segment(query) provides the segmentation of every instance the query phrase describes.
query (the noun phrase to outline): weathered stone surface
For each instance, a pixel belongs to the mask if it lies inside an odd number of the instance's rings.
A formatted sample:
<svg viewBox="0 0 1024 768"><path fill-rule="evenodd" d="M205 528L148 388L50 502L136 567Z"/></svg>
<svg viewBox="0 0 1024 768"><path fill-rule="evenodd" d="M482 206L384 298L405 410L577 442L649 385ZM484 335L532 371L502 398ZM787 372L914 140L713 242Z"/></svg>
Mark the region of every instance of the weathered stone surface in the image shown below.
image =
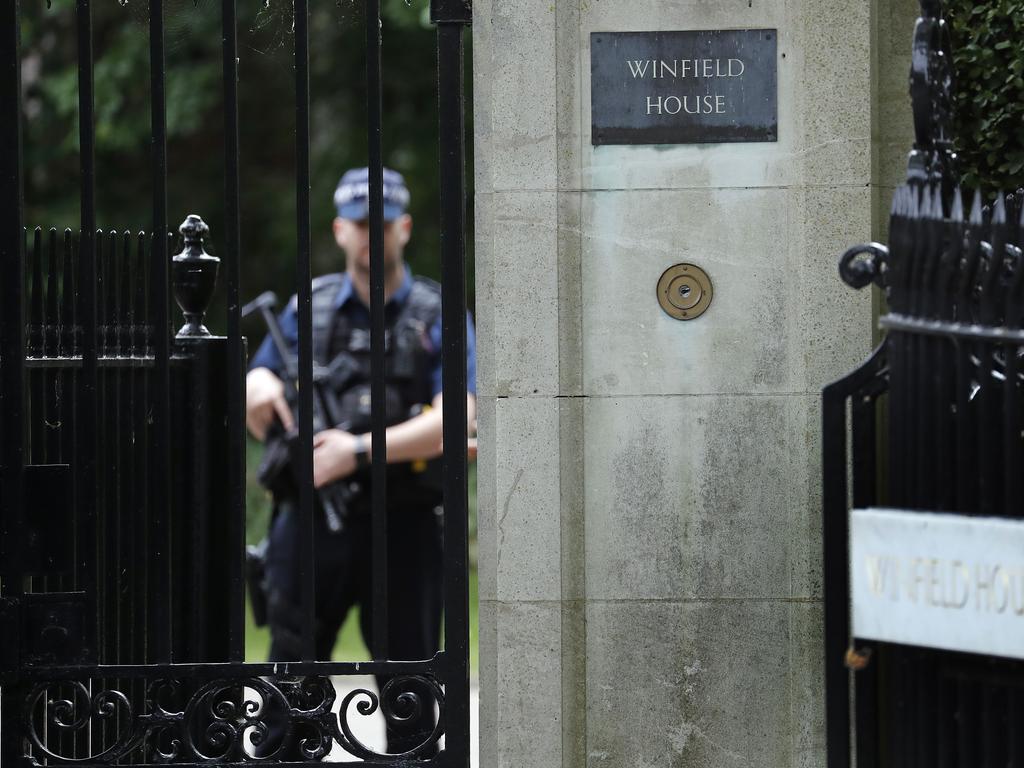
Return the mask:
<svg viewBox="0 0 1024 768"><path fill-rule="evenodd" d="M854 291L839 279L837 266L840 255L850 246L871 241L872 192L867 188L806 188L799 203L802 210L802 224L797 241L804 258L794 286L794 294L799 297L797 323L802 342L801 351L806 378L805 391L819 394L822 387L853 369L865 359L871 350L872 320L870 290Z"/></svg>
<svg viewBox="0 0 1024 768"><path fill-rule="evenodd" d="M578 395L583 393L583 279L582 270L583 248L582 227L583 203L581 194L573 192L559 192L557 197L558 227L558 265L557 276L558 304L558 353L559 375L558 390L560 395Z"/></svg>
<svg viewBox="0 0 1024 768"><path fill-rule="evenodd" d="M581 61L579 53L581 3L573 0L553 0L552 6L555 17L555 63L557 162L557 184L559 190L577 190L581 188L581 147L579 137L583 96L581 78Z"/></svg>
<svg viewBox="0 0 1024 768"><path fill-rule="evenodd" d="M794 602L789 605L790 623L790 661L789 665L792 751L794 768L820 768L825 765L824 678L824 621L823 608L820 602Z"/></svg>
<svg viewBox="0 0 1024 768"><path fill-rule="evenodd" d="M491 73L493 69L492 54L494 49L493 26L490 22L492 11L492 0L477 0L473 3L474 23L472 27L473 117L473 151L474 191L477 196L477 208L479 209L479 196L493 191L491 159L496 147L492 132L492 121L491 117L493 94Z"/></svg>
<svg viewBox="0 0 1024 768"><path fill-rule="evenodd" d="M551 398L508 398L498 401L496 412L495 437L506 448L497 459L496 488L496 543L497 597L501 600L557 600L561 598L561 536L559 470L559 437L558 400Z"/></svg>
<svg viewBox="0 0 1024 768"><path fill-rule="evenodd" d="M484 598L481 593L479 601L478 617L479 623L478 641L479 645L479 677L480 691L479 716L480 732L479 759L481 765L499 765L501 759L502 743L498 736L499 732L499 701L505 695L498 696L500 690L498 642L499 626L499 605L496 601ZM481 571L480 579L482 591L484 575Z"/></svg>
<svg viewBox="0 0 1024 768"><path fill-rule="evenodd" d="M594 192L583 195L583 355L584 389L588 394L747 393L819 392L822 386L863 359L871 347L870 291L855 292L840 282L835 265L846 246L871 240L872 191L867 187L807 188L800 190L755 189ZM697 264L711 276L715 296L706 314L693 321L677 321L660 310L655 289L662 271L679 261Z"/></svg>
<svg viewBox="0 0 1024 768"><path fill-rule="evenodd" d="M556 92L554 7L551 0L506 0L491 3L484 23L490 26L489 33L497 44L492 46L488 72L492 97L489 109L491 122L490 130L495 149L490 158L492 184L495 190L554 190L557 182Z"/></svg>
<svg viewBox="0 0 1024 768"><path fill-rule="evenodd" d="M800 296L785 287L798 274L800 261L793 217L799 215L798 196L789 190L763 189L596 192L585 194L583 216L583 263L584 387L587 394L754 393L803 391L803 353L796 326ZM708 311L699 319L682 322L666 315L658 303L655 286L667 267L687 261L704 268L713 283L714 297Z"/></svg>
<svg viewBox="0 0 1024 768"><path fill-rule="evenodd" d="M809 398L797 396L735 397L730 396L674 397L592 398L587 401L584 424L586 483L587 598L592 599L638 599L787 598L791 596L791 551L804 545L791 533L795 529L805 536L809 525L806 517L817 513L807 508L808 434L818 426L809 421Z"/></svg>
<svg viewBox="0 0 1024 768"><path fill-rule="evenodd" d="M490 397L477 397L478 456L477 461L477 504L478 592L480 601L497 599L498 572L497 567L498 560L497 553L498 540L497 529L497 483L498 467L497 458L500 453L497 440L497 399Z"/></svg>
<svg viewBox="0 0 1024 768"><path fill-rule="evenodd" d="M500 396L531 395L551 396L559 392L559 334L557 213L555 192L495 193L493 200L493 241L490 245L492 270L487 277L492 281L489 289L494 300L493 338L489 341L493 346L494 364L493 373L494 393Z"/></svg>
<svg viewBox="0 0 1024 768"><path fill-rule="evenodd" d="M481 639L481 764L498 768L520 768L525 765L541 768L562 768L562 702L561 641L562 625L561 606L557 603L508 603L480 601L481 626L487 621L487 642ZM485 683L490 685L491 695L483 695Z"/></svg>
<svg viewBox="0 0 1024 768"><path fill-rule="evenodd" d="M474 201L474 243L476 283L475 327L478 340L491 339L495 336L495 319L496 303L494 294L495 286L495 267L493 215L494 195L478 193ZM477 373L477 393L480 398L494 396L496 389L496 345L492 343L478 344L476 351Z"/></svg>
<svg viewBox="0 0 1024 768"><path fill-rule="evenodd" d="M820 480L821 474L821 401L819 396L809 395L805 397L806 411L806 429L793 437L802 447L799 452L806 466L795 466L794 482L801 487L797 493L797 505L788 525L791 584L790 595L797 600L820 600L822 596L822 528L821 505L822 493Z"/></svg>
<svg viewBox="0 0 1024 768"><path fill-rule="evenodd" d="M586 485L584 443L585 399L573 398L559 398L559 483L561 510L560 548L561 552L561 596L563 600L580 600L586 597L586 573L585 569L586 545L585 491Z"/></svg>
<svg viewBox="0 0 1024 768"><path fill-rule="evenodd" d="M587 755L590 768L641 766L652 768L720 768L727 765L748 768L778 768L792 765L792 713L787 703L790 699L789 606L781 602L649 602L607 603L595 601L588 604L587 681Z"/></svg>

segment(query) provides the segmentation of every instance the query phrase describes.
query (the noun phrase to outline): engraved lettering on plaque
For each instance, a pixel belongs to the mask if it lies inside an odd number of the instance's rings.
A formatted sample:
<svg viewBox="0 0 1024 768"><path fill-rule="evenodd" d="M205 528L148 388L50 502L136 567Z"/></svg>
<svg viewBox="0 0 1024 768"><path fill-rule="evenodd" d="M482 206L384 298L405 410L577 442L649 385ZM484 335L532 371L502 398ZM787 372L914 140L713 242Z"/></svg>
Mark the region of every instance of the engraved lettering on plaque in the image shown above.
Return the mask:
<svg viewBox="0 0 1024 768"><path fill-rule="evenodd" d="M707 31L600 33L591 34L592 144L672 144L730 142L768 142L777 140L777 35L775 30L711 30Z"/></svg>

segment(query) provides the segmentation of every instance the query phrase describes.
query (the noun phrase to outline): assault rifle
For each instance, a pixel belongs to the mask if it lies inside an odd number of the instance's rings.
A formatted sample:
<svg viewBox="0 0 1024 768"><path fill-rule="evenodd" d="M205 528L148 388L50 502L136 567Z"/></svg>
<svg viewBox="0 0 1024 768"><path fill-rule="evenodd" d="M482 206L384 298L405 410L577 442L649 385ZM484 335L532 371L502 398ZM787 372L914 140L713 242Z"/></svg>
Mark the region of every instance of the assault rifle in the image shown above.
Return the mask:
<svg viewBox="0 0 1024 768"><path fill-rule="evenodd" d="M299 483L310 481L296 476L298 451L310 449L299 444L298 430L286 431L276 417L267 434L265 453L257 474L259 483L278 497L296 495ZM335 392L342 390L354 374L351 361L346 355L339 355L328 367L313 365L313 434L331 428L348 430L351 426L340 418L340 411ZM282 378L285 390L285 397L294 413L298 416L298 362L288 346L275 313L277 298L273 292L265 292L241 309L242 318L259 312L267 326L271 339L283 363ZM358 490L346 479L316 490L317 496L323 509L328 529L333 533L341 532L351 502Z"/></svg>
<svg viewBox="0 0 1024 768"><path fill-rule="evenodd" d="M296 476L297 451L310 449L299 444L298 430L287 431L276 417L267 433L264 455L257 473L259 483L279 498L296 495L301 481L310 482ZM353 374L350 361L340 355L327 369L314 365L313 378L313 433L332 427L348 430L350 425L337 419L340 410L334 393L343 388ZM273 292L265 292L243 307L241 313L243 318L258 312L263 318L273 343L283 363L282 378L289 407L298 416L298 364L285 339L275 313L277 298ZM260 544L246 548L246 574L256 626L264 626L267 622L267 597L265 579L267 542L265 538ZM344 480L316 490L316 494L324 513L328 530L334 533L342 532L351 502L360 489L351 482Z"/></svg>

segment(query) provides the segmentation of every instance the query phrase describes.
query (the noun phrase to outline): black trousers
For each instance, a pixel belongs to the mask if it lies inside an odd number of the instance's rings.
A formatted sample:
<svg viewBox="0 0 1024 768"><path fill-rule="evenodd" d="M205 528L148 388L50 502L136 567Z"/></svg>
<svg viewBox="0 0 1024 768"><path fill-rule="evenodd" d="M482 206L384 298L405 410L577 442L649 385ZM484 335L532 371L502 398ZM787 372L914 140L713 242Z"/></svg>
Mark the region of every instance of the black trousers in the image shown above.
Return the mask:
<svg viewBox="0 0 1024 768"><path fill-rule="evenodd" d="M442 545L442 519L439 506L422 504L388 504L388 643L390 660L422 660L431 658L439 649L443 592ZM367 514L350 513L341 532L330 533L319 508L315 512L315 647L317 660L329 660L338 634L351 607L359 605L361 634L368 647L373 649L373 622L371 517ZM270 662L293 661L300 659L302 630L301 589L296 568L301 552L297 511L290 502L280 504L271 527L266 568L268 617L271 633ZM406 752L422 743L432 731L436 722L429 690L416 690L424 704L418 717L387 722L388 753ZM377 683L382 690L390 678L378 675ZM265 746L274 752L273 733Z"/></svg>

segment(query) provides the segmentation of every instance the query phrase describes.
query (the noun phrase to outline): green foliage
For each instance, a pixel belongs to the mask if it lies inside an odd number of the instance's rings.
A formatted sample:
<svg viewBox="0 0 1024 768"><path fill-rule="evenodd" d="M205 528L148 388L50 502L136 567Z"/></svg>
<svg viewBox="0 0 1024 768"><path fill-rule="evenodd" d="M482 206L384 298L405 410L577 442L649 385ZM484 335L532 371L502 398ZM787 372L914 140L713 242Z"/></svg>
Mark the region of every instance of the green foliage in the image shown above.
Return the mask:
<svg viewBox="0 0 1024 768"><path fill-rule="evenodd" d="M284 299L295 291L295 119L292 0L261 0L238 5L243 300L269 289ZM215 0L165 0L169 218L173 227L189 213L200 213L211 227L210 252L223 255L224 145L220 3ZM93 4L98 222L103 229L150 229L152 220L148 3L142 0ZM31 226L77 226L79 155L77 50L74 0L54 0L51 9L43 2L22 3L22 24L27 220ZM415 233L405 256L419 274L439 275L436 36L428 21L428 0L383 0L384 163L404 173L410 186ZM331 235L332 193L343 170L366 163L365 19L362 0L329 0L310 4L311 181L313 273L339 270L343 258ZM213 332L225 331L223 284L207 319ZM256 342L264 331L255 321L243 329Z"/></svg>
<svg viewBox="0 0 1024 768"><path fill-rule="evenodd" d="M956 132L964 182L967 186L1009 190L1024 187L1024 0L949 0L946 11L952 34L954 68L956 75Z"/></svg>

